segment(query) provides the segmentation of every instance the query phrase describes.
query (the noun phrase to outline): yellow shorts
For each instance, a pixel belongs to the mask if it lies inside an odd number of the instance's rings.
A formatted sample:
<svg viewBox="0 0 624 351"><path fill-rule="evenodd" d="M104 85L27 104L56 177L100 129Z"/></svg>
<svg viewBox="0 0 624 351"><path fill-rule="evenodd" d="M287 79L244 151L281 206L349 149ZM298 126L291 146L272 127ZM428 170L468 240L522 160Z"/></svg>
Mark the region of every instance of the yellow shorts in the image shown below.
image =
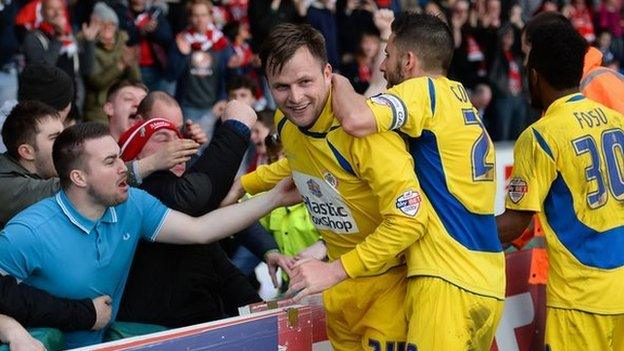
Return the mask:
<svg viewBox="0 0 624 351"><path fill-rule="evenodd" d="M348 279L324 292L323 297L326 312L327 330L328 336L334 350L338 351L371 350L375 351L398 350L404 349L407 329L407 322L405 318L404 305L406 286L406 266L391 268L388 272L377 276Z"/></svg>
<svg viewBox="0 0 624 351"><path fill-rule="evenodd" d="M408 278L408 283L406 303L406 312L409 323L407 351L474 350L489 351L493 342L494 336L504 308L504 301L472 293L442 279L434 277L416 276Z"/></svg>
<svg viewBox="0 0 624 351"><path fill-rule="evenodd" d="M607 315L595 314L581 311L547 307L546 331L545 336L546 345L551 351L582 350L624 351L624 314L612 315Z"/></svg>

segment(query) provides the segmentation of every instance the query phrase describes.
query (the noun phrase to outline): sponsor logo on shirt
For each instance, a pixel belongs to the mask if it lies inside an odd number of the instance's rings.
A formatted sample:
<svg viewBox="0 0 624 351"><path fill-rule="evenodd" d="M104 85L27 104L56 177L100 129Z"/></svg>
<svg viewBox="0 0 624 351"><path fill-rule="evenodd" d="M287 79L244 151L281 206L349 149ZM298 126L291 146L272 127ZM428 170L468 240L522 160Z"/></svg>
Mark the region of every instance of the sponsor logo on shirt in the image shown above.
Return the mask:
<svg viewBox="0 0 624 351"><path fill-rule="evenodd" d="M293 171L293 178L316 228L320 230L327 230L339 234L352 234L360 232L349 208L344 201L342 197L328 181L299 172Z"/></svg>
<svg viewBox="0 0 624 351"><path fill-rule="evenodd" d="M405 214L409 216L415 216L418 212L421 206L422 201L422 197L418 191L408 190L398 197L396 201L396 208Z"/></svg>
<svg viewBox="0 0 624 351"><path fill-rule="evenodd" d="M507 188L509 197L513 203L518 203L524 196L528 191L528 187L527 182L520 178L516 177L511 179Z"/></svg>

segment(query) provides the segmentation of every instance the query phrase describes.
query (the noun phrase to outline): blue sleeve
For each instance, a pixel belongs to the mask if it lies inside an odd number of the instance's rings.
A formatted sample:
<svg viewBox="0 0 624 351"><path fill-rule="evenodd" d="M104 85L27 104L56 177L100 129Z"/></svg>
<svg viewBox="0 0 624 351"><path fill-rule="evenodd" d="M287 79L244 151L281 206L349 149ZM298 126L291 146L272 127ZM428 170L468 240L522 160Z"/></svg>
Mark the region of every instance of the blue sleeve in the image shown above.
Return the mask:
<svg viewBox="0 0 624 351"><path fill-rule="evenodd" d="M162 202L146 192L142 190L134 188L131 188L131 195L138 209L142 212L140 216L141 224L140 232L143 238L150 241L154 241L158 235L170 210Z"/></svg>
<svg viewBox="0 0 624 351"><path fill-rule="evenodd" d="M35 236L31 228L19 222L10 222L0 233L0 273L5 273L14 277L20 280L25 280L37 269L41 267L41 256L39 247L40 241Z"/></svg>
<svg viewBox="0 0 624 351"><path fill-rule="evenodd" d="M147 34L147 38L154 41L158 44L166 48L168 48L171 43L175 43L173 33L165 15L161 11L161 13L157 19L157 26L154 32Z"/></svg>
<svg viewBox="0 0 624 351"><path fill-rule="evenodd" d="M165 77L167 81L173 82L178 80L182 75L185 70L188 69L190 60L190 55L185 55L180 52L177 45L174 41L169 48L168 61L166 73Z"/></svg>

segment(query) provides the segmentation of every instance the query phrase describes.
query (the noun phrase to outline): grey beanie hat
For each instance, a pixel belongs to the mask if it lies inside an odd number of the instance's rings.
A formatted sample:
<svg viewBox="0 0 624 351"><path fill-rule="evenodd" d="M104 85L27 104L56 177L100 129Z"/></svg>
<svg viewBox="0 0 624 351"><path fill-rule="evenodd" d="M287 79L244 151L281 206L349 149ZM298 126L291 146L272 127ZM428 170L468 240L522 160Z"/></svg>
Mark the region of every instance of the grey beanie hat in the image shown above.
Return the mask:
<svg viewBox="0 0 624 351"><path fill-rule="evenodd" d="M113 23L117 25L119 24L119 20L117 15L113 9L104 2L99 2L94 6L92 14L98 17L99 20L106 23Z"/></svg>

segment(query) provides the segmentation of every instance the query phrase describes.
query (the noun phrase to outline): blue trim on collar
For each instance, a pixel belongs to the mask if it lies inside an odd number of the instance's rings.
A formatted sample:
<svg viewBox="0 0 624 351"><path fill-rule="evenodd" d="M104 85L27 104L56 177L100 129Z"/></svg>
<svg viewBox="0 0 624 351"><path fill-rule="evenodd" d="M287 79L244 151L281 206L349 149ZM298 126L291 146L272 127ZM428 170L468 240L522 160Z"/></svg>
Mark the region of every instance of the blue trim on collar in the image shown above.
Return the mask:
<svg viewBox="0 0 624 351"><path fill-rule="evenodd" d="M575 95L571 97L567 100L566 99L566 103L570 102L574 102L579 101L585 99L585 98L586 97L581 94L575 94Z"/></svg>
<svg viewBox="0 0 624 351"><path fill-rule="evenodd" d="M328 133L336 129L340 128L340 126L333 126L326 132L316 132L310 131L302 127L298 127L301 132L306 135L314 138L321 139L325 138Z"/></svg>
<svg viewBox="0 0 624 351"><path fill-rule="evenodd" d="M432 79L427 77L428 81L428 86L431 108L432 116L435 115L436 103L435 87Z"/></svg>

